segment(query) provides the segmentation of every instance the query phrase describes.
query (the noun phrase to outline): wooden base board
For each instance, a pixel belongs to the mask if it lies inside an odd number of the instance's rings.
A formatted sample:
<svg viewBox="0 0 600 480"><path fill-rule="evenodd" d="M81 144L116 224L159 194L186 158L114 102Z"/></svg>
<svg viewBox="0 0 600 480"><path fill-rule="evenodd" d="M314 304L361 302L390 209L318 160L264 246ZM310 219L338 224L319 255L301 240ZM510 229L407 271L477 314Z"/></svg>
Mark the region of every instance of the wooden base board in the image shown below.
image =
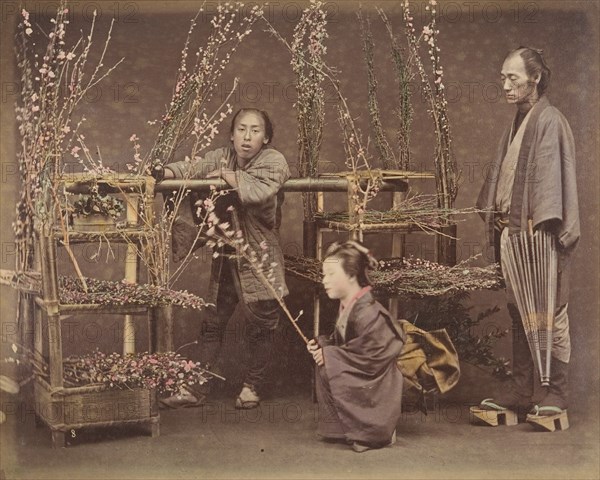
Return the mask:
<svg viewBox="0 0 600 480"><path fill-rule="evenodd" d="M569 424L567 410L563 410L562 412L554 415L546 416L528 414L526 420L529 423L540 430L552 432L558 430L565 430L569 428Z"/></svg>
<svg viewBox="0 0 600 480"><path fill-rule="evenodd" d="M483 423L492 426L497 426L502 425L509 426L513 426L518 424L517 414L511 410L495 411L497 410L487 410L476 407L470 407L470 417L471 423Z"/></svg>

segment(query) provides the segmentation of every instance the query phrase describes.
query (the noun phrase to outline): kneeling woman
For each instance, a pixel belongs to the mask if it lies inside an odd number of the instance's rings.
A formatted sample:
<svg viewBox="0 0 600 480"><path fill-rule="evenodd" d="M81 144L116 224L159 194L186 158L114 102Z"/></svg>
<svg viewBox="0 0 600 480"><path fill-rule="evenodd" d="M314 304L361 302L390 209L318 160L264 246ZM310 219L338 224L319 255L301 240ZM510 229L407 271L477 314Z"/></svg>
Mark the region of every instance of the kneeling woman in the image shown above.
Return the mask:
<svg viewBox="0 0 600 480"><path fill-rule="evenodd" d="M364 246L357 242L351 241L340 244L335 242L328 250L323 261L323 284L329 298L340 300L340 309L333 333L329 336L323 335L309 342L308 349L317 364L316 387L319 410L317 433L323 438L331 440L343 440L351 444L354 450L360 452L374 448L380 448L394 443L396 426L401 414L401 401L403 377L396 364L403 342L401 331L396 328L388 312L372 297L370 283L367 273L368 269L376 267L377 263Z"/></svg>

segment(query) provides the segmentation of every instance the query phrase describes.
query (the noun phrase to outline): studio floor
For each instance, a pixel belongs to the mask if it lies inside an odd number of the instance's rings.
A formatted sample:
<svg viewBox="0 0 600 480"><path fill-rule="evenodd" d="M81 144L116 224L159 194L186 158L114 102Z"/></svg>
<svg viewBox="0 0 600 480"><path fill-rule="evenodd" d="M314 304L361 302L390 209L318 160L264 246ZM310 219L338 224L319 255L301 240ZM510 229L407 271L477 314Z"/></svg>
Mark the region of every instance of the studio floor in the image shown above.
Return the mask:
<svg viewBox="0 0 600 480"><path fill-rule="evenodd" d="M9 405L13 410L0 428L1 456L0 480L75 479L231 479L245 478L328 479L383 478L490 479L600 479L598 415L588 417L578 408L570 412L571 429L552 433L534 431L527 423L510 428L469 425L468 404L443 400L426 416L419 412L406 412L398 425L398 441L394 446L356 454L346 445L323 442L316 437L316 412L310 394L299 392L265 399L258 410L236 411L232 395L222 392L202 407L174 410L161 410L160 436L153 438L140 431L115 427L75 432L67 448L52 449L49 429L35 427L33 411L22 402Z"/></svg>

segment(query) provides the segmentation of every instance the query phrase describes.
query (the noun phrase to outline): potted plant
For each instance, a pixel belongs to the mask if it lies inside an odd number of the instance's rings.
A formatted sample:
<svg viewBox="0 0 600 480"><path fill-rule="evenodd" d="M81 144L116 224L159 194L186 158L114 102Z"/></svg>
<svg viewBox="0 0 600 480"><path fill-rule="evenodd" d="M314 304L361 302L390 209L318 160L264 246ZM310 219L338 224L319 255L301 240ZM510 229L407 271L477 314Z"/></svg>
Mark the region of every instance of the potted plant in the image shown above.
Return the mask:
<svg viewBox="0 0 600 480"><path fill-rule="evenodd" d="M91 194L80 194L73 204L72 209L74 230L87 232L92 231L104 231L113 229L116 221L125 212L124 202L115 196L107 194L103 195L96 189L92 189Z"/></svg>

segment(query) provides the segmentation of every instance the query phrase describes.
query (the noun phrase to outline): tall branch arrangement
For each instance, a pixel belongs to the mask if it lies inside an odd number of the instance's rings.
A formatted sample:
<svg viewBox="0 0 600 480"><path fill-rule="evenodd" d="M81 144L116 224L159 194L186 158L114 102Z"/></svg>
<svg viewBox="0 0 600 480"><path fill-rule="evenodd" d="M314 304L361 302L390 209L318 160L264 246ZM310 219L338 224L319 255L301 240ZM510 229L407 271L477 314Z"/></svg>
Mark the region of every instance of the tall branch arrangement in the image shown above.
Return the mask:
<svg viewBox="0 0 600 480"><path fill-rule="evenodd" d="M211 108L209 103L218 87L218 80L229 63L231 57L243 40L251 33L253 24L264 12L257 6L252 7L248 14L244 14L244 3L222 3L218 2L217 10L210 22L210 31L207 41L196 49L195 54L196 59L193 65L188 60L192 44L192 37L199 15L203 12L202 8L192 20L182 53L173 94L165 113L161 119L150 123L159 123L159 129L153 146L147 158L142 161L141 157L136 157L136 170L141 173L148 172L147 167L162 166L170 162L184 142L191 141L189 157L194 159L198 153L210 145L218 131L218 126L232 109L226 101L216 108ZM232 91L238 86L236 78Z"/></svg>
<svg viewBox="0 0 600 480"><path fill-rule="evenodd" d="M440 207L451 208L456 197L458 187L457 183L458 177L456 162L453 156L451 145L451 135L447 107L448 107L443 80L443 69L440 63L439 48L437 39L439 32L436 21L436 0L430 0L426 8L430 13L430 22L424 26L421 34L417 37L414 20L410 10L409 0L405 0L402 4L404 21L410 56L418 72L421 82L422 89L429 106L429 111L434 123L434 129L436 137L434 159L436 174L436 182ZM419 50L421 39L427 46L428 56L431 62L433 83L425 69Z"/></svg>
<svg viewBox="0 0 600 480"><path fill-rule="evenodd" d="M193 35L202 8L192 20L182 52L172 97L162 118L148 123L159 124L158 134L149 153L144 159L140 152L139 138L135 133L130 138L134 151L134 162L128 165L129 170L141 174L149 174L153 168L165 165L172 161L179 150L185 147L185 161L197 160L201 152L209 147L217 134L220 125L232 111L232 106L228 103L238 84L239 79L235 79L230 93L224 101L217 105L211 102L218 87L218 81L242 41L251 33L253 25L262 14L262 10L257 6L252 7L246 15L243 3L219 3L216 12L210 22L210 30L207 40L195 50L195 63L191 63L188 58L192 49ZM159 212L156 221L146 220L152 232L147 241L148 248L138 249L138 254L149 269L155 284L170 288L193 258L191 249L173 273L170 262L173 228L180 219L182 203L190 200L190 192L184 187L169 194L164 208ZM194 243L201 237L205 222L201 220Z"/></svg>
<svg viewBox="0 0 600 480"><path fill-rule="evenodd" d="M297 113L298 129L298 136L297 140L298 150L299 173L302 178L313 177L317 175L323 128L325 115L323 82L324 76L322 72L324 64L323 58L327 50L324 42L328 38L326 13L323 7L323 2L312 0L309 7L304 10L300 19L295 27L291 46L291 64L296 77L296 85L297 99L294 105ZM302 193L306 221L312 221L316 210L316 199L314 193Z"/></svg>
<svg viewBox="0 0 600 480"><path fill-rule="evenodd" d="M353 212L358 218L365 209L367 204L378 193L381 183L381 176L371 168L371 159L367 147L363 142L362 135L353 118L346 98L342 92L336 70L327 65L321 56L316 64L313 59L306 56L296 56L295 58L303 62L307 68L315 70L323 79L327 79L331 84L338 100L337 112L338 116L338 121L341 127L345 156L345 165L350 169L349 180L352 184L352 199L355 206ZM287 41L267 19L263 16L270 32L287 48L291 55L295 55L294 47Z"/></svg>
<svg viewBox="0 0 600 480"><path fill-rule="evenodd" d="M397 83L397 106L395 113L398 123L396 131L397 143L397 154L394 154L392 148L384 148L389 144L382 129L375 126L381 123L377 99L377 85L373 65L373 43L368 25L364 29L365 56L367 63L369 88L368 92L369 98L371 124L375 133L376 143L381 156L392 159L394 169L409 170L411 157L410 146L410 136L414 109L411 102L411 82L414 78L412 58L406 55L403 49L399 44L393 30L392 24L383 10L379 8L377 10L388 33L390 45L390 51ZM384 161L384 168L392 168L388 159L387 166ZM378 146L381 142L385 147Z"/></svg>
<svg viewBox="0 0 600 480"><path fill-rule="evenodd" d="M379 104L377 96L377 81L375 72L374 55L374 43L372 35L370 21L368 17L364 18L359 10L358 17L361 28L363 47L367 67L368 91L368 106L371 129L374 135L376 149L377 149L381 163L385 169L398 168L398 162L385 134L380 116Z"/></svg>
<svg viewBox="0 0 600 480"><path fill-rule="evenodd" d="M13 225L17 252L15 267L17 271L25 271L33 268L34 226L45 229L61 218L58 185L58 178L64 171L64 152L69 150L84 119L73 122L73 113L88 91L109 75L122 59L110 67L105 67L103 62L111 36L112 22L99 59L95 65L88 65L88 58L93 42L96 12L88 33L71 46L65 42L69 22L66 1L60 1L55 18L50 19L49 31L36 24L35 31L29 13L23 8L17 34L17 62L21 77L21 93L15 110L21 142L18 158L21 182L20 196L16 208L16 220ZM48 42L43 52L40 47L45 38ZM66 226L61 219L61 225L66 238ZM73 257L67 241L67 251Z"/></svg>

